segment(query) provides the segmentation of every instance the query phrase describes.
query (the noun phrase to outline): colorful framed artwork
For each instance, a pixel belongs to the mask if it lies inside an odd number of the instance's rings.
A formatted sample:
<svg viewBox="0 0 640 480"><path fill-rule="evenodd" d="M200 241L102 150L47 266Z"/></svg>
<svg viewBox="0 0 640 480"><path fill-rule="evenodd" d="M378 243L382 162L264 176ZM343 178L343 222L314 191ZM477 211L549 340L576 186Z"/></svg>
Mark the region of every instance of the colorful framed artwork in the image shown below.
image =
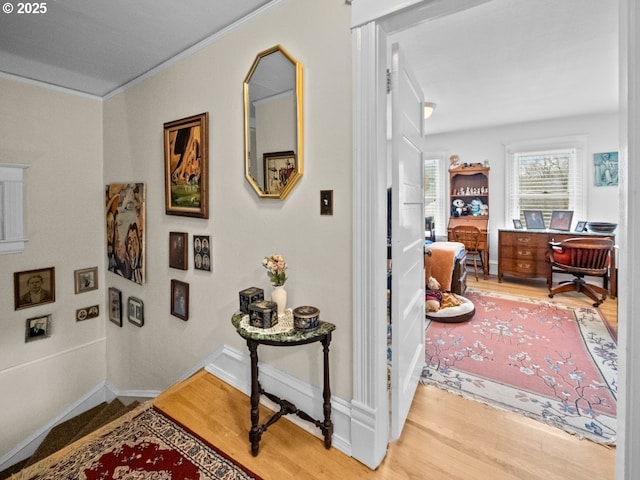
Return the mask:
<svg viewBox="0 0 640 480"><path fill-rule="evenodd" d="M41 316L27 319L26 324L25 338L25 342L29 342L40 339L46 338L50 336L51 318L51 314L47 315Z"/></svg>
<svg viewBox="0 0 640 480"><path fill-rule="evenodd" d="M602 153L594 153L594 182L595 186L617 186L619 181L619 173L618 152L606 152Z"/></svg>
<svg viewBox="0 0 640 480"><path fill-rule="evenodd" d="M206 235L194 235L193 243L194 263L194 267L196 270L211 271L211 260L210 237Z"/></svg>
<svg viewBox="0 0 640 480"><path fill-rule="evenodd" d="M99 315L99 305L92 305L92 306L81 308L76 310L76 321L82 321L98 317Z"/></svg>
<svg viewBox="0 0 640 480"><path fill-rule="evenodd" d="M128 302L128 321L136 326L141 327L144 325L144 306L143 301L135 297L129 297Z"/></svg>
<svg viewBox="0 0 640 480"><path fill-rule="evenodd" d="M74 271L74 278L75 294L82 293L98 289L98 267L89 268L77 270Z"/></svg>
<svg viewBox="0 0 640 480"><path fill-rule="evenodd" d="M573 211L565 210L553 210L552 213L549 228L553 230L568 231L570 230L573 215Z"/></svg>
<svg viewBox="0 0 640 480"><path fill-rule="evenodd" d="M120 327L124 326L123 325L122 318L122 296L121 291L115 288L110 287L108 292L109 296L109 320L114 323Z"/></svg>
<svg viewBox="0 0 640 480"><path fill-rule="evenodd" d="M138 284L144 284L146 280L146 263L145 259L146 245L146 189L144 183L125 183L106 185L106 210L107 262L108 270Z"/></svg>
<svg viewBox="0 0 640 480"><path fill-rule="evenodd" d="M297 165L296 156L293 151L287 151L283 152L278 152L266 153L263 155L264 169L264 187L265 193L279 195L286 185L289 179L296 171Z"/></svg>
<svg viewBox="0 0 640 480"><path fill-rule="evenodd" d="M189 317L189 284L178 280L172 279L171 282L171 315L175 316L185 321L187 321Z"/></svg>
<svg viewBox="0 0 640 480"><path fill-rule="evenodd" d="M523 210L524 217L527 230L528 229L546 229L545 224L543 216L542 211L534 210Z"/></svg>
<svg viewBox="0 0 640 480"><path fill-rule="evenodd" d="M170 232L169 241L169 267L184 270L188 270L188 251L187 246L188 238L188 234L183 232Z"/></svg>
<svg viewBox="0 0 640 480"><path fill-rule="evenodd" d="M16 310L33 307L39 305L55 302L55 267L44 268L19 272L14 272L14 306Z"/></svg>
<svg viewBox="0 0 640 480"><path fill-rule="evenodd" d="M577 232L583 232L587 230L587 225L586 227L587 222L585 221L578 221L577 223L574 231Z"/></svg>
<svg viewBox="0 0 640 480"><path fill-rule="evenodd" d="M208 219L208 130L208 112L170 122L164 124L165 189L165 214L203 218Z"/></svg>

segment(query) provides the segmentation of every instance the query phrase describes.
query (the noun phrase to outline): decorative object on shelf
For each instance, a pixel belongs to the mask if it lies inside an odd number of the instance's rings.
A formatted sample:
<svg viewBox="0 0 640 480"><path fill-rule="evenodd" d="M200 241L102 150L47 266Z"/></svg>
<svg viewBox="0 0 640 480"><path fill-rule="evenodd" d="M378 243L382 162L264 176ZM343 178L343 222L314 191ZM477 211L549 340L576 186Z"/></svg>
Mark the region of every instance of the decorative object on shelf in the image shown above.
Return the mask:
<svg viewBox="0 0 640 480"><path fill-rule="evenodd" d="M50 336L50 332L51 314L27 319L26 323L25 342L30 342L39 339L46 338Z"/></svg>
<svg viewBox="0 0 640 480"><path fill-rule="evenodd" d="M461 166L462 164L458 155L451 155L450 158L450 164L449 169L455 169Z"/></svg>
<svg viewBox="0 0 640 480"><path fill-rule="evenodd" d="M513 219L514 228L517 229L523 229L523 227L522 223L520 219Z"/></svg>
<svg viewBox="0 0 640 480"><path fill-rule="evenodd" d="M169 267L184 270L188 270L188 252L187 248L188 238L188 233L184 232L170 232L169 249Z"/></svg>
<svg viewBox="0 0 640 480"><path fill-rule="evenodd" d="M77 294L86 292L98 289L98 267L93 267L91 268L87 268L74 271L74 277L75 293Z"/></svg>
<svg viewBox="0 0 640 480"><path fill-rule="evenodd" d="M592 232L599 233L613 233L617 227L617 223L599 222L588 222L586 225L588 230Z"/></svg>
<svg viewBox="0 0 640 480"><path fill-rule="evenodd" d="M270 280L273 286L276 287L272 293L272 301L276 302L278 306L278 314L283 314L286 308L287 294L286 290L283 287L287 279L286 273L287 265L284 258L280 255L272 255L272 256L264 258L262 264L266 269Z"/></svg>
<svg viewBox="0 0 640 480"><path fill-rule="evenodd" d="M208 163L208 112L170 122L164 124L165 189L165 210L167 215L174 215L203 218L208 219L208 182L209 176Z"/></svg>
<svg viewBox="0 0 640 480"><path fill-rule="evenodd" d="M270 328L278 323L278 319L277 306L275 302L266 300L263 300L249 304L249 323L252 327L265 328Z"/></svg>
<svg viewBox="0 0 640 480"><path fill-rule="evenodd" d="M120 327L124 326L123 325L122 320L122 296L121 291L113 287L109 287L109 320L114 323Z"/></svg>
<svg viewBox="0 0 640 480"><path fill-rule="evenodd" d="M14 290L15 310L32 307L43 304L55 302L55 267L49 267L40 269L18 272L14 272Z"/></svg>
<svg viewBox="0 0 640 480"><path fill-rule="evenodd" d="M264 290L260 288L256 287L249 287L239 292L239 308L242 313L249 314L249 306L251 303L258 302L264 300Z"/></svg>
<svg viewBox="0 0 640 480"><path fill-rule="evenodd" d="M146 193L145 184L141 183L129 183L127 184L111 184L106 186L106 223L108 270L127 279L139 284L144 284L146 267L145 260L146 243L145 198Z"/></svg>
<svg viewBox="0 0 640 480"><path fill-rule="evenodd" d="M617 186L619 177L618 160L618 152L607 152L603 153L594 153L594 174L595 186Z"/></svg>
<svg viewBox="0 0 640 480"><path fill-rule="evenodd" d="M523 210L523 214L524 216L527 229L545 229L545 224L542 212L543 211Z"/></svg>
<svg viewBox="0 0 640 480"><path fill-rule="evenodd" d="M307 332L315 330L319 327L319 319L320 311L318 308L311 306L302 306L296 307L293 311L294 323L294 329L298 331Z"/></svg>
<svg viewBox="0 0 640 480"><path fill-rule="evenodd" d="M275 286L272 292L271 296L271 300L276 303L277 307L278 314L281 315L285 313L287 302L287 292L284 288L284 286Z"/></svg>
<svg viewBox="0 0 640 480"><path fill-rule="evenodd" d="M577 223L574 231L577 232L582 232L586 231L587 227L586 226L587 222L585 221L578 221Z"/></svg>

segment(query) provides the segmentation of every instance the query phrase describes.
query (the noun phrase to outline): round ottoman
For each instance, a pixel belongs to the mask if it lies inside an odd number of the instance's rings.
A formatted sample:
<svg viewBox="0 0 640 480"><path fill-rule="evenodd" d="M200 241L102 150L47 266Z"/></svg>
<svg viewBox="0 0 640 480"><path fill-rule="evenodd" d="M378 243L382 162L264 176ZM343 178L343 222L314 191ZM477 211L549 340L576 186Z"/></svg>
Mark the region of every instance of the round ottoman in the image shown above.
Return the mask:
<svg viewBox="0 0 640 480"><path fill-rule="evenodd" d="M448 323L458 323L470 320L475 313L475 308L473 303L466 298L456 295L457 298L463 300L462 304L457 306L444 308L436 312L426 312L426 318L433 321Z"/></svg>

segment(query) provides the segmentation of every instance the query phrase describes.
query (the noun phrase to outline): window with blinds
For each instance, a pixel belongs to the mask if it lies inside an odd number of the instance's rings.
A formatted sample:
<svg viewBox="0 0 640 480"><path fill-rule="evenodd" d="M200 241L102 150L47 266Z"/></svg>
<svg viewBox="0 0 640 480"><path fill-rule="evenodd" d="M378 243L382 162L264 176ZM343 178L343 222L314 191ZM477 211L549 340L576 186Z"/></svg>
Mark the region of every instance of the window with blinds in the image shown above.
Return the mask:
<svg viewBox="0 0 640 480"><path fill-rule="evenodd" d="M424 204L425 230L430 219L435 226L436 230L442 232L445 225L443 195L443 184L442 180L443 174L443 166L444 156L439 155L437 156L429 156L424 161Z"/></svg>
<svg viewBox="0 0 640 480"><path fill-rule="evenodd" d="M508 148L507 163L509 169L508 176L510 180L510 186L508 194L507 223L511 223L511 219L520 219L524 224L523 210L537 210L542 212L546 226L550 224L551 215L554 210L574 210L574 219L585 218L583 188L582 147L581 142L574 142L572 146L541 148L532 149L512 147Z"/></svg>

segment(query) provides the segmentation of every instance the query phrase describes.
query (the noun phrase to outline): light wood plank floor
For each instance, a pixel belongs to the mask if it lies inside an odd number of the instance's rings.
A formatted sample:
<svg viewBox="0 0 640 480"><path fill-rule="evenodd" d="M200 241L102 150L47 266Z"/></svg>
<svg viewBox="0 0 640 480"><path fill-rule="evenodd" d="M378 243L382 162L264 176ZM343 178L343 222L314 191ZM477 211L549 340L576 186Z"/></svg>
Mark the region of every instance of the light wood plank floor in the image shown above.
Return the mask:
<svg viewBox="0 0 640 480"><path fill-rule="evenodd" d="M266 480L307 479L432 479L549 480L614 479L615 448L602 446L576 437L522 416L500 410L430 387L419 387L401 438L389 446L387 455L377 470L373 471L334 448L326 451L323 441L286 420L279 421L263 434L259 456L251 456L248 438L250 404L247 396L207 372L201 371L185 381L170 388L156 399L154 404ZM469 281L470 288L479 288L546 298L544 282L506 282L499 284L493 279L476 281L472 277ZM609 299L600 308L611 321L617 314L617 301ZM586 297L570 294L562 296L562 300L590 305Z"/></svg>

